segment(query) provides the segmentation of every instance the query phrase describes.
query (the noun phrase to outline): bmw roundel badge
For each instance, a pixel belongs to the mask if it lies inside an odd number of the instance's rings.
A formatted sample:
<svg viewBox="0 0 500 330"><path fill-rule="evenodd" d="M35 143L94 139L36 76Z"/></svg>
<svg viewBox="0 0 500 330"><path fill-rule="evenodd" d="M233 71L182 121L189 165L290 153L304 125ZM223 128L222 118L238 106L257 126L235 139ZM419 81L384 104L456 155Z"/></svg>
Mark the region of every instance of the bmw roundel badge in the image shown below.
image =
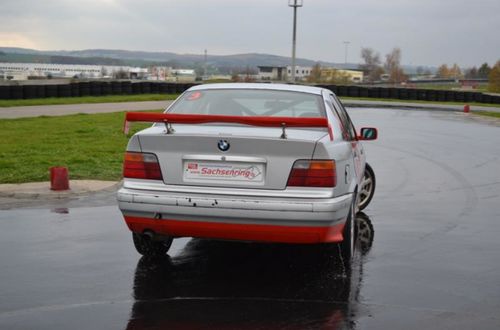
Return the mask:
<svg viewBox="0 0 500 330"><path fill-rule="evenodd" d="M224 152L228 150L229 150L230 146L229 142L226 140L219 140L218 145L218 149Z"/></svg>

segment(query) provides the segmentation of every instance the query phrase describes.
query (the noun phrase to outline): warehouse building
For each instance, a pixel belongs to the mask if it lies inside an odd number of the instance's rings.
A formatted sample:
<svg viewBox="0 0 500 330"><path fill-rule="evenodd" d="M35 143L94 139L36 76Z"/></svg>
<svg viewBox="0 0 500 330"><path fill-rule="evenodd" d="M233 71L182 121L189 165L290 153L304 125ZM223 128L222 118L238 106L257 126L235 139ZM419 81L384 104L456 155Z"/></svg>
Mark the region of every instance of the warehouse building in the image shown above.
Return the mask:
<svg viewBox="0 0 500 330"><path fill-rule="evenodd" d="M144 75L147 73L147 69L129 67L127 66L112 66L90 65L55 64L35 63L0 63L0 79L9 80L25 80L31 77L36 78L50 77L61 78L109 78L118 72L124 72L130 78L139 77Z"/></svg>

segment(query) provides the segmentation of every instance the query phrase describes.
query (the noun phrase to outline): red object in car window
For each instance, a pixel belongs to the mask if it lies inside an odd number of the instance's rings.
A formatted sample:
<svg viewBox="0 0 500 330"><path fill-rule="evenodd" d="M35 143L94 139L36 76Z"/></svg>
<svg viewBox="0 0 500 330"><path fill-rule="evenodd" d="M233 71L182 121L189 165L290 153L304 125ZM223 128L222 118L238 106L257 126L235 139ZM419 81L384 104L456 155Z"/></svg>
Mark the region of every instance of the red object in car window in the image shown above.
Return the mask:
<svg viewBox="0 0 500 330"><path fill-rule="evenodd" d="M197 92L190 93L192 94L188 96L187 100L191 101L196 100L200 98L201 98L202 94L202 93L197 91Z"/></svg>

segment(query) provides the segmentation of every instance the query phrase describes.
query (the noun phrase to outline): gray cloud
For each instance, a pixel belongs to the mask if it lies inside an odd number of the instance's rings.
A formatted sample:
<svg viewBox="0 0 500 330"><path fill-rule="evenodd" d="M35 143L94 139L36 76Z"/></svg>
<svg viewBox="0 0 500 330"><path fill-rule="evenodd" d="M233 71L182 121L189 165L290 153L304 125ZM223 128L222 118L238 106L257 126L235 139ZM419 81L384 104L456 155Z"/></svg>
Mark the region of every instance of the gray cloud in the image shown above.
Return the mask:
<svg viewBox="0 0 500 330"><path fill-rule="evenodd" d="M255 0L250 2L219 0L205 1L183 0L145 0L141 1L123 0L51 0L39 1L17 0L2 0L0 45L8 39L15 43L9 36L17 36L21 43L27 40L41 49L73 49L102 48L167 51L190 53L202 53L205 48L212 54L227 54L253 52L289 55L291 51L291 36L292 10L287 7L287 0ZM371 47L385 54L396 46L402 48L404 64L426 64L433 65L456 62L464 66L479 64L486 61L491 64L500 58L500 18L500 2L496 0L479 0L475 2L460 0L431 1L387 0L383 1L367 0L346 1L304 0L304 7L299 9L298 22L298 56L314 59L340 62L344 61L344 40L350 40L349 61L354 62L359 61L360 48L366 46Z"/></svg>

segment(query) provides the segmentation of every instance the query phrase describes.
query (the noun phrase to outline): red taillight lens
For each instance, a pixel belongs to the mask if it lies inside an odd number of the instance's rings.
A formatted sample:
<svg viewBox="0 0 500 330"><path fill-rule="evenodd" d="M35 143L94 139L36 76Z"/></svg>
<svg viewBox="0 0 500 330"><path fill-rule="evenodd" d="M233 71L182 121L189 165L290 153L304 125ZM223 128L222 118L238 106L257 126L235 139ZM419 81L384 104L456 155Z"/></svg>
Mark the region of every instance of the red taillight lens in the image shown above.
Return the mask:
<svg viewBox="0 0 500 330"><path fill-rule="evenodd" d="M162 180L162 176L159 164L156 155L149 153L126 152L124 160L123 175L126 179L127 178L149 179L154 180Z"/></svg>
<svg viewBox="0 0 500 330"><path fill-rule="evenodd" d="M336 166L334 160L297 160L294 164L288 180L287 186L323 187L336 187Z"/></svg>

